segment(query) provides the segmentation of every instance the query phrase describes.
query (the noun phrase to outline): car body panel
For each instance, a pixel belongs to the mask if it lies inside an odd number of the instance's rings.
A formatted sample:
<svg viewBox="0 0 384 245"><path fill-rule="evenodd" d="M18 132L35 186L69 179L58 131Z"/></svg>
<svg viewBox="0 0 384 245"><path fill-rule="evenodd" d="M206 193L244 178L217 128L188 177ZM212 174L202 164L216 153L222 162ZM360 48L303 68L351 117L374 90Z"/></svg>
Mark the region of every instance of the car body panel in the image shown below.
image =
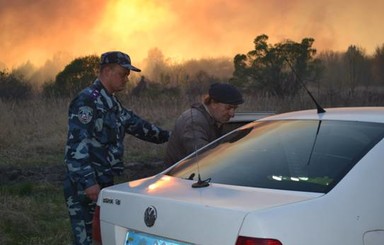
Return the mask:
<svg viewBox="0 0 384 245"><path fill-rule="evenodd" d="M197 244L208 241L199 240L203 233L209 230L211 239L210 244L225 244L225 241L235 241L244 218L247 213L256 210L261 210L318 197L323 194L263 189L259 188L237 187L222 185L212 183L208 188L192 188L193 181L180 179L168 176L155 177L123 184L116 185L108 189L108 192L102 191L101 200L119 200L120 205L106 205L102 203L103 208L100 221L114 224L132 229L155 234L159 232L167 237L180 240L188 238L187 241ZM149 228L145 226L144 219L145 208L153 206L157 209L158 219L154 226ZM177 220L185 226L182 233L178 228L180 224L173 224L172 220ZM127 196L123 194L128 192L135 194ZM209 228L215 227L214 232Z"/></svg>
<svg viewBox="0 0 384 245"><path fill-rule="evenodd" d="M333 189L326 193L305 192L236 186L213 183L206 187L192 188L194 181L172 177L164 174L167 170L152 177L108 187L102 190L98 202L101 208L101 223L103 244L124 244L126 232L130 230L138 231L192 244L217 245L234 245L238 236L278 239L284 245L318 245L329 244L374 245L384 244L384 179L382 175L384 171L383 155L384 151L384 142L382 138L344 177ZM334 108L326 109L326 113L318 113L314 110L303 111L269 116L258 120L291 120L295 119L312 120L342 120L384 123L384 107L370 108ZM157 212L157 218L153 226L148 227L143 220L148 207L154 207Z"/></svg>
<svg viewBox="0 0 384 245"><path fill-rule="evenodd" d="M317 110L305 110L301 111L278 114L265 117L259 119L260 121L267 120L284 120L297 119L332 120L360 121L373 122L384 123L384 115L380 116L378 115L384 112L384 107L341 107L339 108L327 108L325 113L317 113Z"/></svg>
<svg viewBox="0 0 384 245"><path fill-rule="evenodd" d="M310 244L314 245L327 244L345 244L374 245L370 243L363 243L363 237L366 232L372 231L384 228L384 212L376 212L384 209L384 180L382 176L384 169L384 165L381 159L384 149L383 139L379 144L376 145L369 156L362 159L360 163L353 168L337 186L328 193L320 198L278 207L268 210L264 210L250 213L245 220L240 235L247 236L272 237L280 240L284 245L303 244ZM382 239L380 244L384 244L384 239ZM296 237L291 235L296 233Z"/></svg>

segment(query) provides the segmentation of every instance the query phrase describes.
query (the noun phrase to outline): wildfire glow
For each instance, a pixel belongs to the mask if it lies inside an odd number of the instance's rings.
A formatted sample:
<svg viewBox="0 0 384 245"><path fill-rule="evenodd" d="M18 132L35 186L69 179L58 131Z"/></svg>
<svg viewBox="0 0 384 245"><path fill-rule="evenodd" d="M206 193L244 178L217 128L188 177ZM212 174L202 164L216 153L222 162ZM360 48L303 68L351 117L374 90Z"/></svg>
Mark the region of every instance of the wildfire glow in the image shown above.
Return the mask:
<svg viewBox="0 0 384 245"><path fill-rule="evenodd" d="M384 34L382 30L384 1L378 0L361 1L357 0L325 0L316 2L309 0L277 0L265 1L243 0L236 1L228 0L197 0L169 1L147 0L99 0L79 1L75 0L59 1L0 0L0 61L0 69L4 66L11 68L29 61L37 65L43 65L46 60L50 59L60 52L68 54L72 57L101 53L107 50L123 50L131 55L134 63L141 61L147 57L148 51L154 48L160 49L166 57L181 59L194 59L212 57L233 57L237 54L249 52L253 47L253 41L256 36L267 33L271 44L287 39L298 41L308 36L315 39L314 47L320 51L324 50L345 51L350 44L364 48L369 55L384 42Z"/></svg>

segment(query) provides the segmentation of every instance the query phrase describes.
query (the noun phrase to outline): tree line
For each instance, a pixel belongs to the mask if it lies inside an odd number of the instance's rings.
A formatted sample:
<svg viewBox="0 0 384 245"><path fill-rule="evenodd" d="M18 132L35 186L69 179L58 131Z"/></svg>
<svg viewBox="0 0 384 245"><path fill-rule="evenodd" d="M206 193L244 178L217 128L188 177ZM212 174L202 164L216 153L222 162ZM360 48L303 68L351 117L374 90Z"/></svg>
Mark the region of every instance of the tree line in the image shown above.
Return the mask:
<svg viewBox="0 0 384 245"><path fill-rule="evenodd" d="M133 96L151 96L160 94L176 96L183 96L203 93L208 85L213 82L228 82L237 86L246 93L255 93L283 98L296 96L303 89L303 85L326 94L345 92L353 95L359 89L377 88L384 85L384 44L376 49L374 54L368 57L363 48L353 45L349 46L345 52L325 51L319 54L313 46L315 39L306 37L299 42L284 40L275 44L268 43L268 35L263 34L256 37L253 42L255 48L244 54L237 54L232 60L216 59L191 60L181 64L169 64L158 48L149 52L147 76L135 77L138 83L131 80L131 91ZM6 100L25 99L37 94L44 97L62 97L71 96L92 82L97 75L99 67L99 56L90 55L74 59L56 75L54 80L44 83L41 90L35 91L30 83L24 79L22 74L14 72L0 71L0 98Z"/></svg>

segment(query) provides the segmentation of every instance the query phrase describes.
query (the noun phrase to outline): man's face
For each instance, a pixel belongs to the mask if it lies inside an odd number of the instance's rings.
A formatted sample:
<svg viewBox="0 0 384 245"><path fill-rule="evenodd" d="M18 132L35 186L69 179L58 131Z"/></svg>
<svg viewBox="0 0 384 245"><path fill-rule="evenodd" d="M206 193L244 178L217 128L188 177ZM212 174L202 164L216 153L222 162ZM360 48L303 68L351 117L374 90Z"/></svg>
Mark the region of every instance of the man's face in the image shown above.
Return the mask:
<svg viewBox="0 0 384 245"><path fill-rule="evenodd" d="M128 77L130 73L130 70L124 68L119 65L114 65L116 66L112 66L111 69L109 76L109 86L112 93L117 92L124 90L126 85L128 81Z"/></svg>
<svg viewBox="0 0 384 245"><path fill-rule="evenodd" d="M213 102L210 106L211 108L210 112L211 114L215 119L217 121L221 123L225 123L229 121L234 115L235 111L236 110L238 106L236 105L232 105L228 104L220 103Z"/></svg>

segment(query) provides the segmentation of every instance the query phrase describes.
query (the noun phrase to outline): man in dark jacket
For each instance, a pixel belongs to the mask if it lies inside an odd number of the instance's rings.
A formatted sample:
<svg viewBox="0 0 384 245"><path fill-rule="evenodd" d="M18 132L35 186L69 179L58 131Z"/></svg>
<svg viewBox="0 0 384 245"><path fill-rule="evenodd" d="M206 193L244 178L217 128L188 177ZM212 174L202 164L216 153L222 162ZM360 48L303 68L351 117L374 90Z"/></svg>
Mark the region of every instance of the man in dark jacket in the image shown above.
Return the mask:
<svg viewBox="0 0 384 245"><path fill-rule="evenodd" d="M243 97L236 87L229 84L221 83L215 83L210 86L207 96L204 98L203 103L198 103L191 106L191 108L183 112L179 117L176 122L167 146L165 159L164 160L166 167L169 167L189 154L205 145L221 136L222 128L223 124L229 121L231 117L233 117L238 105L243 103Z"/></svg>
<svg viewBox="0 0 384 245"><path fill-rule="evenodd" d="M64 183L64 193L74 236L74 244L88 245L92 244L92 221L100 189L114 184L114 175L119 175L124 169L123 163L124 139L125 134L130 134L143 140L155 143L163 143L168 141L169 132L160 128L153 124L144 120L133 112L125 108L114 94L124 89L131 71L139 72L141 70L131 65L130 57L126 54L118 51L113 51L102 54L99 75L92 85L80 92L72 101L69 107L68 120L68 135L65 153L65 161L67 169L67 173Z"/></svg>

